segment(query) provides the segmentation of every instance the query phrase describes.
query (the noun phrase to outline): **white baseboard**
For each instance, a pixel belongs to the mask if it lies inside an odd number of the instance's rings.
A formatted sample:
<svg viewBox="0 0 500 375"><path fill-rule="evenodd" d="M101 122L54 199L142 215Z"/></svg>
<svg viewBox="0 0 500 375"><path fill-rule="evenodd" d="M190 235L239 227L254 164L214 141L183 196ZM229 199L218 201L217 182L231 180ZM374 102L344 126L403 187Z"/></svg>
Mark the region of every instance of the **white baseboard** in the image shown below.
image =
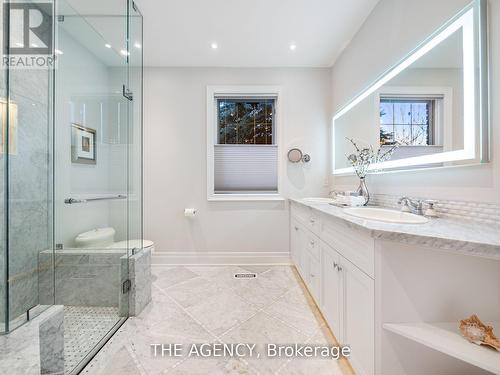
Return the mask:
<svg viewBox="0 0 500 375"><path fill-rule="evenodd" d="M259 265L263 264L270 265L291 265L290 252L226 252L166 252L156 251L152 256L152 264L155 265Z"/></svg>

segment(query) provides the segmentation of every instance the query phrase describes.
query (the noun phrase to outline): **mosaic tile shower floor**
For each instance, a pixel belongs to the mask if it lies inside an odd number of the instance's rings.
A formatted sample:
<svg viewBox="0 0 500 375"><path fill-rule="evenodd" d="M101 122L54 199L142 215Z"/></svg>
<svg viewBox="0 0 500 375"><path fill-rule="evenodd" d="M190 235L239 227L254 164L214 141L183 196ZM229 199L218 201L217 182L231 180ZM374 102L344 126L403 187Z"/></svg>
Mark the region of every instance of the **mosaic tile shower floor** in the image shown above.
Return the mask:
<svg viewBox="0 0 500 375"><path fill-rule="evenodd" d="M75 306L64 306L64 337L65 373L69 374L96 345L119 321L118 308L114 307L97 307Z"/></svg>

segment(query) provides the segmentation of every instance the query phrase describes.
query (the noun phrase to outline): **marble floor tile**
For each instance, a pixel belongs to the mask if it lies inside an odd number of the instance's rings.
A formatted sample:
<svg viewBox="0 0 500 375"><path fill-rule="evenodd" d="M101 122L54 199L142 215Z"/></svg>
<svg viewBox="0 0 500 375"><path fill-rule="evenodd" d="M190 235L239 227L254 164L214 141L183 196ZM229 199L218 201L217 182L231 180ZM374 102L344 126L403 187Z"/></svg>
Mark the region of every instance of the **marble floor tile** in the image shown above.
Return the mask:
<svg viewBox="0 0 500 375"><path fill-rule="evenodd" d="M153 283L152 301L139 316L129 318L116 334L86 368L84 374L105 375L116 373L149 375L170 374L188 375L205 374L249 375L299 374L330 375L351 374L347 362L317 359L307 360L280 358L267 358L265 344L271 343L284 344L296 343L301 344L310 343L335 345L335 340L305 289L301 289L301 282L293 268L284 266L209 266L165 267L153 266ZM193 343L212 343L219 341L225 343L257 343L260 358L214 358L202 359L187 356L187 350ZM151 344L183 343L183 357L154 357ZM258 273L257 279L234 279L234 273L253 272Z"/></svg>
<svg viewBox="0 0 500 375"><path fill-rule="evenodd" d="M261 274L256 279L246 279L234 284L234 291L241 297L260 308L265 308L282 296L291 289L297 285L293 273L281 268L279 269L272 269Z"/></svg>
<svg viewBox="0 0 500 375"><path fill-rule="evenodd" d="M307 375L311 374L320 375L355 375L347 360L344 357L337 360L326 358L292 358L285 365L281 367L277 373L277 375ZM330 346L337 345L336 340L327 326L323 324L317 331L306 343L310 345L326 345Z"/></svg>
<svg viewBox="0 0 500 375"><path fill-rule="evenodd" d="M213 278L217 278L219 276L223 274L230 275L235 272L241 272L244 270L239 266L234 266L230 265L228 266L186 266L187 269L201 276L209 279Z"/></svg>
<svg viewBox="0 0 500 375"><path fill-rule="evenodd" d="M236 359L223 360L219 359L208 359L190 358L171 369L167 374L184 375L237 375L258 374L255 370L251 369L249 365L240 360Z"/></svg>
<svg viewBox="0 0 500 375"><path fill-rule="evenodd" d="M109 374L132 375L142 375L143 371L141 372L131 355L126 346L122 346L120 350L112 355L111 359L104 367L102 371L103 374Z"/></svg>
<svg viewBox="0 0 500 375"><path fill-rule="evenodd" d="M152 278L153 284L157 286L162 289L166 289L174 285L188 280L198 276L198 275L188 269L184 267L152 267Z"/></svg>
<svg viewBox="0 0 500 375"><path fill-rule="evenodd" d="M251 272L259 274L270 270L274 266L262 265L244 265L240 267L248 272Z"/></svg>
<svg viewBox="0 0 500 375"><path fill-rule="evenodd" d="M261 354L260 358L246 358L245 361L251 366L257 369L260 374L273 374L289 361L285 358L267 358L266 348L266 344L273 343L279 344L302 343L306 343L306 336L295 329L288 326L279 320L262 312L261 312L239 326L228 332L220 338L223 343L253 343L257 344L257 349Z"/></svg>
<svg viewBox="0 0 500 375"><path fill-rule="evenodd" d="M318 375L342 375L343 373L338 361L331 359L293 359L280 369L278 373L280 375L309 375L313 374Z"/></svg>
<svg viewBox="0 0 500 375"><path fill-rule="evenodd" d="M257 313L257 308L240 297L231 290L223 290L219 293L214 295L210 298L202 301L186 309L187 313L188 312L210 332L216 336L220 335L243 322Z"/></svg>
<svg viewBox="0 0 500 375"><path fill-rule="evenodd" d="M234 274L238 273L242 273L249 272L241 267L237 266L218 266L214 267L202 266L197 266L195 267L188 267L189 270L196 273L201 276L217 284L219 287L224 288L232 289L236 287L238 283L240 284L246 281L246 279L238 279L234 278Z"/></svg>
<svg viewBox="0 0 500 375"><path fill-rule="evenodd" d="M165 293L172 298L184 308L188 308L211 299L212 299L222 292L223 289L216 283L210 280L208 280L202 277L197 277L175 285L167 289Z"/></svg>
<svg viewBox="0 0 500 375"><path fill-rule="evenodd" d="M153 288L153 299L149 306L137 317L133 319L129 318L127 327L132 324L137 327L136 334L157 338L154 342L164 343L164 341L157 341L165 337L173 337L189 339L195 342L203 342L213 337L197 322L169 297L161 291Z"/></svg>
<svg viewBox="0 0 500 375"><path fill-rule="evenodd" d="M312 337L325 322L322 316L310 296L301 289L300 285L290 290L263 311L281 320L295 328L304 334L308 338Z"/></svg>
<svg viewBox="0 0 500 375"><path fill-rule="evenodd" d="M329 328L325 323L318 331L309 341L309 344L324 345L330 345L328 346L338 345L338 342ZM346 358L340 358L337 362L342 371L342 372L338 374L349 375L355 375L355 373L351 366L349 362Z"/></svg>

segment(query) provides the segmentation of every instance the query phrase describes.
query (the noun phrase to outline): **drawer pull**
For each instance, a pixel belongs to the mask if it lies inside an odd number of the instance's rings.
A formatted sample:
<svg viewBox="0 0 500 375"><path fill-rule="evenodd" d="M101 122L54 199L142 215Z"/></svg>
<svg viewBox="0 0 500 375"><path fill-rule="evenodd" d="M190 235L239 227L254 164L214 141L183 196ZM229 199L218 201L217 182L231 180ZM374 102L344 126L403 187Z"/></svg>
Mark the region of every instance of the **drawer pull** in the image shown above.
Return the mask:
<svg viewBox="0 0 500 375"><path fill-rule="evenodd" d="M315 223L315 219L313 218L311 218L310 221L311 224L314 224Z"/></svg>
<svg viewBox="0 0 500 375"><path fill-rule="evenodd" d="M294 228L297 232L299 228L296 226Z"/></svg>
<svg viewBox="0 0 500 375"><path fill-rule="evenodd" d="M314 246L315 245L315 241L313 240L311 240L310 243L311 246Z"/></svg>
<svg viewBox="0 0 500 375"><path fill-rule="evenodd" d="M340 273L343 269L339 264L337 267L337 269Z"/></svg>
<svg viewBox="0 0 500 375"><path fill-rule="evenodd" d="M338 267L338 263L334 262L333 261L333 266L336 270Z"/></svg>
<svg viewBox="0 0 500 375"><path fill-rule="evenodd" d="M314 278L316 276L314 274L310 274L310 277Z"/></svg>

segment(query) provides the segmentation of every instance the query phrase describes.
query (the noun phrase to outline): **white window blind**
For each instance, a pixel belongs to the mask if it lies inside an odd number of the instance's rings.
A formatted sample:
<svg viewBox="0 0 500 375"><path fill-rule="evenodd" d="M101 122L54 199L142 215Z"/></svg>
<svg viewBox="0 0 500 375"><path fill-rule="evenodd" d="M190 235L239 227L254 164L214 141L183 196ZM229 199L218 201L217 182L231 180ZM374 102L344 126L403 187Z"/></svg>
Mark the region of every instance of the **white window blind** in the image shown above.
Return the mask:
<svg viewBox="0 0 500 375"><path fill-rule="evenodd" d="M280 178L278 153L280 149L278 141L277 120L279 109L278 102L281 88L273 86L207 86L207 200L281 200L279 193Z"/></svg>
<svg viewBox="0 0 500 375"><path fill-rule="evenodd" d="M214 145L214 189L216 194L267 193L276 193L278 189L278 150L277 145Z"/></svg>

